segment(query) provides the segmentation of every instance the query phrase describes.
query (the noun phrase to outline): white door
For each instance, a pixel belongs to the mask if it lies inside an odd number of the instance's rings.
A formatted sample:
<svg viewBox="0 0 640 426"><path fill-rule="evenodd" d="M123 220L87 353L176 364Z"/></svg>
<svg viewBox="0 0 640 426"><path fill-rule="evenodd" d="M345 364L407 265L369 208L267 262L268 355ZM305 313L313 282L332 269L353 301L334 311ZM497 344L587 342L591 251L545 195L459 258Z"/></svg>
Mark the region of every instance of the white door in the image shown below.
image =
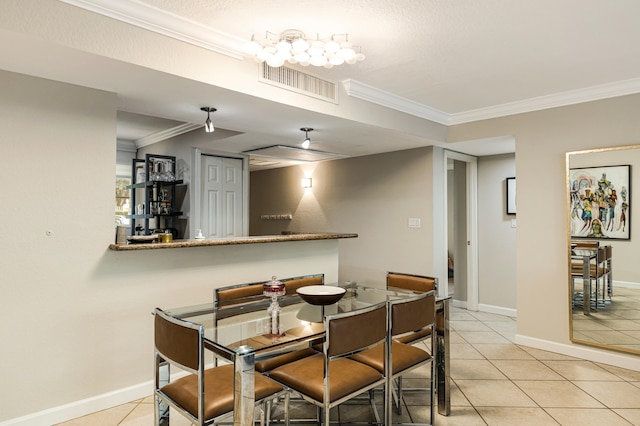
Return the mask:
<svg viewBox="0 0 640 426"><path fill-rule="evenodd" d="M202 173L201 220L202 232L208 238L219 238L235 236L242 236L243 228L243 163L241 159L201 155Z"/></svg>

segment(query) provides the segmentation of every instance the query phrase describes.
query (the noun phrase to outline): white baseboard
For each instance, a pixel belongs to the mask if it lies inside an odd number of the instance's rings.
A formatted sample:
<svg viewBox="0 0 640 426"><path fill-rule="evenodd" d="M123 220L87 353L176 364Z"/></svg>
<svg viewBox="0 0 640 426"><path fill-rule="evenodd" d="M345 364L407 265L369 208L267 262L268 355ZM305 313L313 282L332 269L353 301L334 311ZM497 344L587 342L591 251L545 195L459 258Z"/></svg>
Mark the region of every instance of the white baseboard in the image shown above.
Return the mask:
<svg viewBox="0 0 640 426"><path fill-rule="evenodd" d="M619 281L614 280L613 282L614 290L614 295L615 293L615 288L618 287L640 289L640 283Z"/></svg>
<svg viewBox="0 0 640 426"><path fill-rule="evenodd" d="M50 425L66 421L102 410L110 408L129 402L144 398L153 394L153 381L149 381L140 384L110 392L49 409L1 422L0 426L41 426Z"/></svg>
<svg viewBox="0 0 640 426"><path fill-rule="evenodd" d="M514 318L517 317L517 311L516 309L484 304L478 304L478 311L483 312L512 317Z"/></svg>
<svg viewBox="0 0 640 426"><path fill-rule="evenodd" d="M609 351L576 344L565 344L543 340L518 334L515 337L515 343L521 345L583 359L623 368L640 371L640 357L629 354L629 355L618 352Z"/></svg>
<svg viewBox="0 0 640 426"><path fill-rule="evenodd" d="M451 302L451 306L458 308L465 309L467 309L467 302L465 301L457 300L453 299Z"/></svg>
<svg viewBox="0 0 640 426"><path fill-rule="evenodd" d="M514 318L517 317L517 309L507 308L498 306L483 304L478 304L478 311L512 317ZM454 298L451 303L453 307L464 309L467 309L467 301L456 300Z"/></svg>

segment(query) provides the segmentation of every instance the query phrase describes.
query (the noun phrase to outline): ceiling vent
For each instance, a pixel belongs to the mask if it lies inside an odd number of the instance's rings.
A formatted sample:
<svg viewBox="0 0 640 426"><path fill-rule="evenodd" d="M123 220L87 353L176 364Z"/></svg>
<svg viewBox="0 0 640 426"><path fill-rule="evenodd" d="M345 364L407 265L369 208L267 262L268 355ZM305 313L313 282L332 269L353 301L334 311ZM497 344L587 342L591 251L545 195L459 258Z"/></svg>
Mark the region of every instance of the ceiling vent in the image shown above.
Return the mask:
<svg viewBox="0 0 640 426"><path fill-rule="evenodd" d="M309 149L305 149L282 145L274 145L270 146L246 151L242 153L252 156L283 159L295 161L310 162L322 161L343 158L347 157L347 155L321 151Z"/></svg>
<svg viewBox="0 0 640 426"><path fill-rule="evenodd" d="M319 99L338 104L337 84L333 82L284 66L280 67L272 67L262 62L260 70L260 81L269 84Z"/></svg>

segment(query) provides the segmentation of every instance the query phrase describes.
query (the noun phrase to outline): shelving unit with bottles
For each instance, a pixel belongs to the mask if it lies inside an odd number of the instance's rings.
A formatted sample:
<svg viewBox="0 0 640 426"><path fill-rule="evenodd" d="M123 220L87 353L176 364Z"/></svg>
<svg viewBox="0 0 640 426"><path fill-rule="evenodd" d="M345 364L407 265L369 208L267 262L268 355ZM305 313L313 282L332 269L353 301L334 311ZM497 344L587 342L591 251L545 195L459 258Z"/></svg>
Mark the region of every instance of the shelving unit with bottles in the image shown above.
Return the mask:
<svg viewBox="0 0 640 426"><path fill-rule="evenodd" d="M184 182L176 179L176 157L172 156L153 154L146 154L144 159L132 159L132 184L127 187L130 191L132 213L127 216L130 220L131 226L131 235L151 235L155 229L176 229L176 219L184 213L174 210L177 208L176 187Z"/></svg>

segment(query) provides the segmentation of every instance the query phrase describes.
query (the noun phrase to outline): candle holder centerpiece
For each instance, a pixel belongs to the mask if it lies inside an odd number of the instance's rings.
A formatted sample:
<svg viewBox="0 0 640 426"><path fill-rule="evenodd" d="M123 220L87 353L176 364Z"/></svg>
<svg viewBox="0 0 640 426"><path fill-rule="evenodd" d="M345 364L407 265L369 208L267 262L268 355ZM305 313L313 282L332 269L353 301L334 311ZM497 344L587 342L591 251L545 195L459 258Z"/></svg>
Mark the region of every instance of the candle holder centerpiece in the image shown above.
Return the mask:
<svg viewBox="0 0 640 426"><path fill-rule="evenodd" d="M270 329L269 331L271 335L280 336L283 334L283 328L280 322L280 313L281 309L278 302L278 298L284 296L286 293L286 288L284 283L276 279L276 276L272 276L272 280L263 284L263 294L266 296L271 298L271 303L267 310L270 320Z"/></svg>

